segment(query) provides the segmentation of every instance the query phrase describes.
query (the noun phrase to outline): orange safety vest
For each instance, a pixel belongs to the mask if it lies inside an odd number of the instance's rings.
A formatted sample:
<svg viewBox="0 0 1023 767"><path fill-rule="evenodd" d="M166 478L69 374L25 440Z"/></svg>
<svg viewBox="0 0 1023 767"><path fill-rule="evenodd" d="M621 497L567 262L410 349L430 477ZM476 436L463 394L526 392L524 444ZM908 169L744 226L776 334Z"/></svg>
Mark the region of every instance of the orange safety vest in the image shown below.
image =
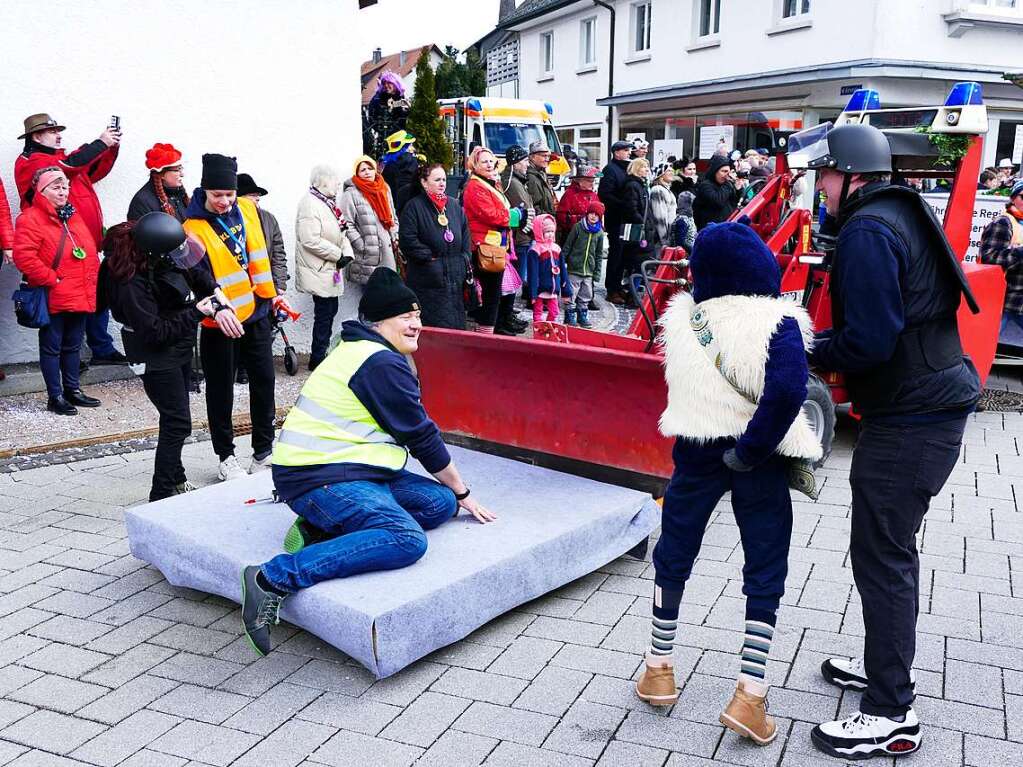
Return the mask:
<svg viewBox="0 0 1023 767"><path fill-rule="evenodd" d="M247 198L238 198L237 203L243 220L248 264L246 269L224 242L230 237L226 232L217 231L206 219L194 218L187 219L183 225L186 232L200 240L203 244L212 267L214 278L228 299L239 320L243 322L252 315L255 307L255 296L268 299L273 298L277 295L272 279L271 267L265 240L255 203ZM216 322L207 317L202 324L207 327L216 327Z"/></svg>

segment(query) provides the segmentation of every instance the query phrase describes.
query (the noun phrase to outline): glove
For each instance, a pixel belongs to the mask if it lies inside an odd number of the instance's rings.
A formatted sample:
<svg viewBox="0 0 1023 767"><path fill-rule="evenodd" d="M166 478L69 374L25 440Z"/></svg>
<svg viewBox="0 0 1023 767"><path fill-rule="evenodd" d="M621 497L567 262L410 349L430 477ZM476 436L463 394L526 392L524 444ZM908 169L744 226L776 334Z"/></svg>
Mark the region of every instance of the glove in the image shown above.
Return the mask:
<svg viewBox="0 0 1023 767"><path fill-rule="evenodd" d="M741 461L737 455L736 450L733 448L728 450L723 454L722 459L725 464L730 470L738 472L747 472L752 470L753 466L748 465Z"/></svg>
<svg viewBox="0 0 1023 767"><path fill-rule="evenodd" d="M509 215L509 227L513 229L518 228L520 225L522 217L523 209L519 207L515 207L510 210Z"/></svg>

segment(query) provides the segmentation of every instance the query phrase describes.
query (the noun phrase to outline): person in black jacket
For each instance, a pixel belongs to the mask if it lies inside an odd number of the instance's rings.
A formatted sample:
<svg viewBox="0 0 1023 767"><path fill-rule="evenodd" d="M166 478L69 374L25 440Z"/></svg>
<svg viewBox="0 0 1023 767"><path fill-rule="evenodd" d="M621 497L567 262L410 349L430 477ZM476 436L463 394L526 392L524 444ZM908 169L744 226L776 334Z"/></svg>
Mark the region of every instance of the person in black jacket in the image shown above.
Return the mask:
<svg viewBox="0 0 1023 767"><path fill-rule="evenodd" d="M419 298L422 324L428 326L464 330L466 323L466 310L463 297L470 257L471 243L467 220L459 202L446 194L446 171L440 163L419 168L419 194L412 196L399 218L399 244L406 261L406 282Z"/></svg>
<svg viewBox="0 0 1023 767"><path fill-rule="evenodd" d="M639 271L643 261L653 257L654 250L650 243L649 227L647 225L649 214L650 193L648 183L650 172L649 162L643 158L637 158L629 163L627 176L622 188L621 195L623 203L621 224L639 227L638 233L634 230L630 231L629 237L623 237L622 246L623 274L626 280ZM625 303L631 306L635 303L630 291Z"/></svg>
<svg viewBox="0 0 1023 767"><path fill-rule="evenodd" d="M601 171L602 176L598 188L598 197L605 207L605 228L609 237L609 247L605 275L605 285L608 300L612 303L620 305L626 303L626 296L622 288L623 271L621 229L624 202L621 195L626 178L629 160L633 145L625 141L617 141L611 147L612 159Z"/></svg>
<svg viewBox="0 0 1023 767"><path fill-rule="evenodd" d="M698 229L702 229L709 223L718 223L726 221L736 209L745 183L745 179L733 179L734 174L731 160L726 155L716 154L710 159L707 171L696 187L693 208L694 219Z"/></svg>
<svg viewBox="0 0 1023 767"><path fill-rule="evenodd" d="M402 129L388 137L388 151L381 160L382 170L381 172L391 191L397 213L400 215L405 205L415 192L419 168L419 162L415 153L415 137Z"/></svg>
<svg viewBox="0 0 1023 767"><path fill-rule="evenodd" d="M186 217L185 212L190 200L183 182L182 153L171 144L157 143L146 152L146 166L150 174L149 179L143 187L138 190L131 200L126 217L128 221L136 221L146 214L153 212L162 212L172 216L182 223Z"/></svg>
<svg viewBox="0 0 1023 767"><path fill-rule="evenodd" d="M824 679L842 689L864 691L857 714L847 719L825 722L810 731L815 747L838 758L902 755L918 750L921 742L920 723L912 707L916 691L911 670L914 662L920 571L917 537L932 497L939 493L959 460L964 430L981 392L977 371L962 349L956 317L961 303L979 311L959 261L929 204L914 190L891 182L892 156L887 137L873 125L850 124L831 129L823 140L810 147L808 167L817 171L817 189L826 193L827 217L822 228L838 235L831 263L832 330L819 334L810 357L811 364L827 371L843 372L853 408L862 418L851 466L850 562L863 613L864 641L862 657L826 659L821 668Z"/></svg>
<svg viewBox="0 0 1023 767"><path fill-rule="evenodd" d="M244 331L210 272L199 267L205 251L195 240L187 239L181 224L168 214L153 211L136 221L117 225L108 232L103 245L106 256L99 277L99 295L109 306L115 318L122 323L122 339L129 362L141 377L146 394L160 413L159 432L150 502L194 489L188 482L181 461L181 449L191 430L189 399L190 361L198 323L205 317L214 317L223 333L238 338Z"/></svg>

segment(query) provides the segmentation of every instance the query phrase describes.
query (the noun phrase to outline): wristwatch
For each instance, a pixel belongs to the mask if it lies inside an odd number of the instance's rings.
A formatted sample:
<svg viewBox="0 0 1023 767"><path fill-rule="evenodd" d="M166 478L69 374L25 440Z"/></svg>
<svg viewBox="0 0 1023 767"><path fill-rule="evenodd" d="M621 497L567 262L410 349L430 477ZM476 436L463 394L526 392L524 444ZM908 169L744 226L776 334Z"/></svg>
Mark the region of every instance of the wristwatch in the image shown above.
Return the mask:
<svg viewBox="0 0 1023 767"><path fill-rule="evenodd" d="M471 490L470 488L466 487L466 490L460 494L456 493L455 496L457 501L462 501L469 497Z"/></svg>

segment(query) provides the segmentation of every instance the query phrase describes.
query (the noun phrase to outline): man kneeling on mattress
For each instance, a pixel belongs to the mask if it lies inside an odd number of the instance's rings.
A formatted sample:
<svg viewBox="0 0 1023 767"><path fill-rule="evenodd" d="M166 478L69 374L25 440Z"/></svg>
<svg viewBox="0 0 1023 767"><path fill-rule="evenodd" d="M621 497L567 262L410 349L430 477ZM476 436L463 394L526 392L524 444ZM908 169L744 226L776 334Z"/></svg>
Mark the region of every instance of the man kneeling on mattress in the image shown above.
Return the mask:
<svg viewBox="0 0 1023 767"><path fill-rule="evenodd" d="M367 572L408 567L423 556L428 546L424 531L436 528L463 508L483 524L497 518L472 498L433 422L422 407L418 381L404 355L417 351L421 325L418 299L393 270L381 266L372 273L358 307L362 321L344 321L339 345L311 374L286 419L272 455L272 474L278 497L289 505L298 517L284 540L285 552L263 564L245 567L242 573L243 622L246 634L260 656L270 651L270 626L277 623L280 606L285 597L319 582ZM437 481L404 470L410 452Z"/></svg>

